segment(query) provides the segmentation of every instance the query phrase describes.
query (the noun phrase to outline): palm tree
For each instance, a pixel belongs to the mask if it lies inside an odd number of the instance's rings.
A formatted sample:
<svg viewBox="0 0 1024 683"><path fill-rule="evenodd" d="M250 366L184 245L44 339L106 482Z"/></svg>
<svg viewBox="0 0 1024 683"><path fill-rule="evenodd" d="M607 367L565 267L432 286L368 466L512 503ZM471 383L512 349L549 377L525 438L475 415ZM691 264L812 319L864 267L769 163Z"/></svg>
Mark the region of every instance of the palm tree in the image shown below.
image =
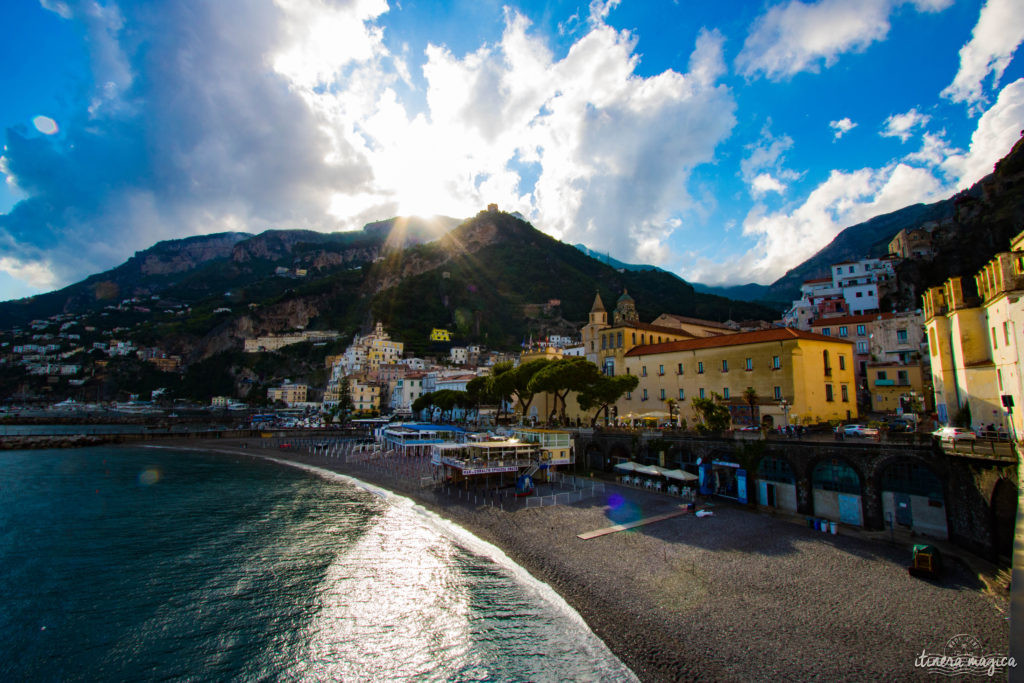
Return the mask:
<svg viewBox="0 0 1024 683"><path fill-rule="evenodd" d="M750 421L752 426L758 426L755 422L754 413L754 409L758 399L756 390L752 387L747 387L743 393L743 398L748 405L750 410Z"/></svg>
<svg viewBox="0 0 1024 683"><path fill-rule="evenodd" d="M674 412L677 403L675 399L671 398L667 398L665 401L666 406L668 409L669 417L669 421L673 428L675 427Z"/></svg>

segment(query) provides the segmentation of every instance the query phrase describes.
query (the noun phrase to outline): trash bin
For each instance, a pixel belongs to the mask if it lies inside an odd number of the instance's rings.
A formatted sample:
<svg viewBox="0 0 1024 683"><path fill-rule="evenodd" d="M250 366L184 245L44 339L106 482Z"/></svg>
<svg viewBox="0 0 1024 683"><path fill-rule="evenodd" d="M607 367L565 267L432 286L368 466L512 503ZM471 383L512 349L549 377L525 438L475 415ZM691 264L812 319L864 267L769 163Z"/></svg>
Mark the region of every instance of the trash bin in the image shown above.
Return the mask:
<svg viewBox="0 0 1024 683"><path fill-rule="evenodd" d="M837 523L833 521L829 523L829 528L830 534L835 535L837 534Z"/></svg>
<svg viewBox="0 0 1024 683"><path fill-rule="evenodd" d="M823 533L827 533L828 531L828 527L829 523L828 520L822 519L821 521L821 525L820 529Z"/></svg>

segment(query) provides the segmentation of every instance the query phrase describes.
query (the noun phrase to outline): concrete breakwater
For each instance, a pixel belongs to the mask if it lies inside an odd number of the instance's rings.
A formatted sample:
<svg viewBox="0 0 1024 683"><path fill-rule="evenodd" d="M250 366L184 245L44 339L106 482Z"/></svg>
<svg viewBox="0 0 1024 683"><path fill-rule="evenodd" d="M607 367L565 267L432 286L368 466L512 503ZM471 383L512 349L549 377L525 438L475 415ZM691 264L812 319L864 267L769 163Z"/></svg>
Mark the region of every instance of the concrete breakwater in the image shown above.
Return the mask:
<svg viewBox="0 0 1024 683"><path fill-rule="evenodd" d="M119 433L85 434L22 434L0 435L0 450L70 448L117 443L132 443L168 439L189 441L191 440L268 438L285 439L335 438L344 437L349 438L363 434L362 432L351 430L269 430L236 429L228 430L182 432L160 432L154 431Z"/></svg>

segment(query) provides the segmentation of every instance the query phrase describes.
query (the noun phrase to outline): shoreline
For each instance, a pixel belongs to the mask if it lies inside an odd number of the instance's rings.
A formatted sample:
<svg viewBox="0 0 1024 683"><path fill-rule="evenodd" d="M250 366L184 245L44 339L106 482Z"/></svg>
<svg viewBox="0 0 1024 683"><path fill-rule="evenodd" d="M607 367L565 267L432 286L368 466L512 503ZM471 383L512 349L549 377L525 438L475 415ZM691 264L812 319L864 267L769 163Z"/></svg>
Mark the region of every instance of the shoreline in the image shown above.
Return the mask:
<svg viewBox="0 0 1024 683"><path fill-rule="evenodd" d="M862 680L925 676L913 663L922 650L941 653L946 640L960 632L975 635L990 652L1007 652L1009 639L1005 599L981 593L984 585L956 562L941 584L909 578L904 567L909 557L904 549L850 536L828 536L776 518L714 501L712 517L700 519L687 515L585 541L576 534L680 509L678 499L609 484L606 494L573 504L508 511L470 503L352 463L295 452L243 445L241 441L160 440L159 448L183 448L304 463L348 476L408 498L502 550L514 562L559 594L616 656L643 681L837 678Z"/></svg>

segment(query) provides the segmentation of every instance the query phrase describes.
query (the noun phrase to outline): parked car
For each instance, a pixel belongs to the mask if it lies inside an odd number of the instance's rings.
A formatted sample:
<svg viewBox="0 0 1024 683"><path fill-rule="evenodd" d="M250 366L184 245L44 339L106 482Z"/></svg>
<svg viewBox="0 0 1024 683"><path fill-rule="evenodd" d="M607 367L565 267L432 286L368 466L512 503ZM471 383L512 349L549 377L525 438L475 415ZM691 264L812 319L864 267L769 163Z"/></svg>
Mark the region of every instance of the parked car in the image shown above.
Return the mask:
<svg viewBox="0 0 1024 683"><path fill-rule="evenodd" d="M943 441L973 440L977 438L976 434L969 429L949 426L944 426L931 433Z"/></svg>
<svg viewBox="0 0 1024 683"><path fill-rule="evenodd" d="M903 432L909 432L913 431L913 426L905 420L897 418L888 421L887 425L890 432L898 433Z"/></svg>
<svg viewBox="0 0 1024 683"><path fill-rule="evenodd" d="M878 435L878 430L861 424L848 424L843 427L843 434L846 436L869 437L873 437Z"/></svg>

